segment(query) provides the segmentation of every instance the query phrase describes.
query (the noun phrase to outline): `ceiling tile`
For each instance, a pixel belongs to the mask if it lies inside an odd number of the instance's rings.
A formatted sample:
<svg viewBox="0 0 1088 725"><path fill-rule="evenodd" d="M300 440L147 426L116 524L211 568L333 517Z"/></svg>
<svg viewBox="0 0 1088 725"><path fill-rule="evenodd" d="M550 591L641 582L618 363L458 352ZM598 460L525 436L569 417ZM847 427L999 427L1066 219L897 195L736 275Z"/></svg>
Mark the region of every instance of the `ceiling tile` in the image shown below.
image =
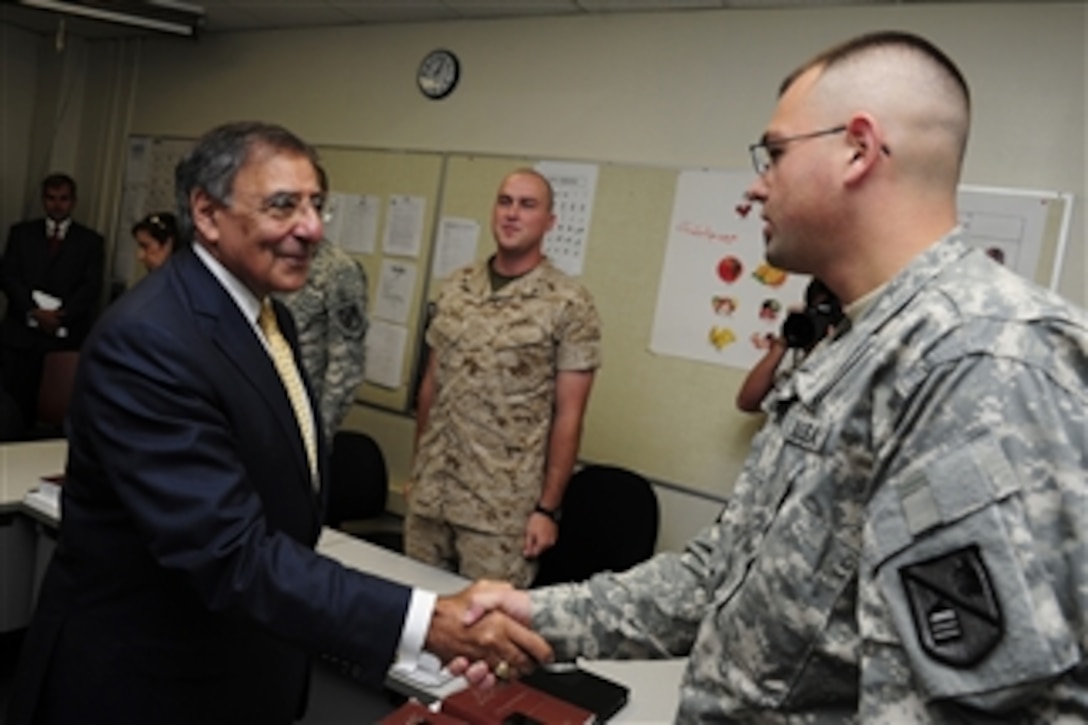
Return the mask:
<svg viewBox="0 0 1088 725"><path fill-rule="evenodd" d="M207 17L205 32L296 27L318 27L357 22L354 18L324 2L301 2L297 0L205 0L198 3L204 7Z"/></svg>
<svg viewBox="0 0 1088 725"><path fill-rule="evenodd" d="M512 17L573 14L584 11L575 0L445 0L445 4L454 10L463 18Z"/></svg>
<svg viewBox="0 0 1088 725"><path fill-rule="evenodd" d="M441 21L465 18L501 18L569 15L574 13L595 14L721 8L775 8L809 6L832 6L906 4L928 2L960 3L983 2L1028 2L1028 0L186 0L206 9L207 17L202 32L207 33L272 28L313 27L368 23ZM0 21L44 34L56 33L63 15L20 7L7 0L0 0ZM115 24L67 18L65 26L67 33L89 37L119 37L150 32Z"/></svg>
<svg viewBox="0 0 1088 725"><path fill-rule="evenodd" d="M723 5L721 0L578 0L578 5L587 11L597 13L678 10L719 8Z"/></svg>
<svg viewBox="0 0 1088 725"><path fill-rule="evenodd" d="M881 5L897 3L901 3L905 0L723 0L723 5L728 8L746 8L750 9L754 8L761 9L820 6ZM931 2L934 0L921 0L925 2Z"/></svg>
<svg viewBox="0 0 1088 725"><path fill-rule="evenodd" d="M458 18L458 14L447 6L448 4L440 0L323 0L326 4L336 8L352 18L357 22L373 23L419 21L438 21Z"/></svg>
<svg viewBox="0 0 1088 725"><path fill-rule="evenodd" d="M212 7L206 7L205 22L205 30L224 31L252 29L256 20L253 11L243 8L216 5Z"/></svg>

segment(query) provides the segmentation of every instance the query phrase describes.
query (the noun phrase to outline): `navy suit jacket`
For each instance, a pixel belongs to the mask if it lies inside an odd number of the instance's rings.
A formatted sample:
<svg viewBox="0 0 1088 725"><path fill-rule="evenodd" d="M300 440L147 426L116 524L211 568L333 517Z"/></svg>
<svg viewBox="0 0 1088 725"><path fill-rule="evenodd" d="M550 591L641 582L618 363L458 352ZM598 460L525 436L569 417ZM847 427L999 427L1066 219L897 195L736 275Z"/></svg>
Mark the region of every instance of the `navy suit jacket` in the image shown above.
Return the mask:
<svg viewBox="0 0 1088 725"><path fill-rule="evenodd" d="M320 500L312 487L306 455L286 392L257 334L225 290L191 251L183 251L110 306L83 348L69 420L70 444L59 540L24 647L8 722L209 723L288 723L301 714L308 683L308 652L324 651L358 663L363 676L378 685L393 660L410 598L410 589L348 569L312 551L322 525ZM282 304L276 305L281 327L298 355L294 324Z"/></svg>
<svg viewBox="0 0 1088 725"><path fill-rule="evenodd" d="M96 231L72 221L55 257L49 257L44 218L13 225L10 230L2 268L3 288L8 298L8 309L3 328L4 344L20 347L35 347L41 350L64 348L77 349L88 332L97 314L104 276L104 239ZM68 331L68 338L56 338L26 325L27 312L36 307L31 298L31 294L36 288L63 300L65 313L64 324Z"/></svg>

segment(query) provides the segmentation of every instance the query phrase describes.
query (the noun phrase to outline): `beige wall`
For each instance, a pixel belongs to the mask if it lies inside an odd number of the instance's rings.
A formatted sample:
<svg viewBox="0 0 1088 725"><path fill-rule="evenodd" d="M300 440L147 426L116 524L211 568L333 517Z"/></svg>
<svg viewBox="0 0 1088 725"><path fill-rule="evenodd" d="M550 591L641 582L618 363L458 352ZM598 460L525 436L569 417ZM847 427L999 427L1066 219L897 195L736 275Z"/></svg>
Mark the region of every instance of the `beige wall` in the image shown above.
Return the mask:
<svg viewBox="0 0 1088 725"><path fill-rule="evenodd" d="M960 64L972 86L976 117L963 181L977 185L1073 191L1078 200L1060 291L1082 305L1088 298L1084 224L1088 102L1088 9L1083 3L1018 4L716 11L419 24L206 36L195 42L156 37L122 53L107 42L92 45L89 87L111 91L89 95L80 137L85 144L92 127L110 142L128 133L193 136L226 119L257 118L283 123L317 144L516 155L660 165L747 168L747 145L762 133L781 77L813 52L857 32L889 27L919 32L931 38ZM406 477L413 422L402 417L357 406L348 423L374 433L386 451L395 485ZM428 49L447 46L460 56L464 70L460 87L444 102L425 101L413 85L416 66ZM666 548L677 545L714 515L716 507L669 492L661 541ZM103 186L119 182L108 155L96 161ZM724 390L721 405L731 405L732 390ZM129 81L117 65L136 69ZM98 206L103 210L117 199L105 198ZM723 495L733 483L722 481Z"/></svg>

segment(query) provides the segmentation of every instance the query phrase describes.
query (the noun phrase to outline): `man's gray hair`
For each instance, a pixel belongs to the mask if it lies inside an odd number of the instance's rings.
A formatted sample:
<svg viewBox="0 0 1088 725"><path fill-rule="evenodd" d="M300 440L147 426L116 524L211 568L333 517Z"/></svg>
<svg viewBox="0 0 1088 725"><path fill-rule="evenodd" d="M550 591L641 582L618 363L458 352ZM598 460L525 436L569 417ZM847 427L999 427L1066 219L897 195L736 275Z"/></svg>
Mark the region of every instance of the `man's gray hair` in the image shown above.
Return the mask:
<svg viewBox="0 0 1088 725"><path fill-rule="evenodd" d="M190 199L194 190L201 189L214 199L226 205L230 204L230 197L236 175L247 161L255 148L264 148L305 156L318 168L316 151L308 144L282 126L260 122L245 121L224 124L205 133L190 152L177 164L175 171L175 196L178 213L179 238L187 244L193 240L194 228Z"/></svg>

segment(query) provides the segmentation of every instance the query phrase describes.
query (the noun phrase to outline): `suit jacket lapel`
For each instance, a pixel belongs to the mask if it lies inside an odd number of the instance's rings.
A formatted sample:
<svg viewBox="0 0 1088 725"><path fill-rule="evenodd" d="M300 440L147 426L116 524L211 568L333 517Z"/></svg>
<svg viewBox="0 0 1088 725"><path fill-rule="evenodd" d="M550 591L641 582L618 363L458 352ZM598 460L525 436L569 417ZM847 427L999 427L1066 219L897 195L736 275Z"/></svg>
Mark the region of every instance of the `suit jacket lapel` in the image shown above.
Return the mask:
<svg viewBox="0 0 1088 725"><path fill-rule="evenodd" d="M297 422L289 399L273 363L256 333L227 292L194 254L186 252L178 255L174 265L182 279L182 283L188 291L194 313L201 319L210 338L234 364L240 374L256 388L268 405L269 413L277 422L293 452L299 475L297 479L312 491L309 464ZM254 411L254 416L261 416L260 411ZM314 516L320 515L315 506Z"/></svg>

